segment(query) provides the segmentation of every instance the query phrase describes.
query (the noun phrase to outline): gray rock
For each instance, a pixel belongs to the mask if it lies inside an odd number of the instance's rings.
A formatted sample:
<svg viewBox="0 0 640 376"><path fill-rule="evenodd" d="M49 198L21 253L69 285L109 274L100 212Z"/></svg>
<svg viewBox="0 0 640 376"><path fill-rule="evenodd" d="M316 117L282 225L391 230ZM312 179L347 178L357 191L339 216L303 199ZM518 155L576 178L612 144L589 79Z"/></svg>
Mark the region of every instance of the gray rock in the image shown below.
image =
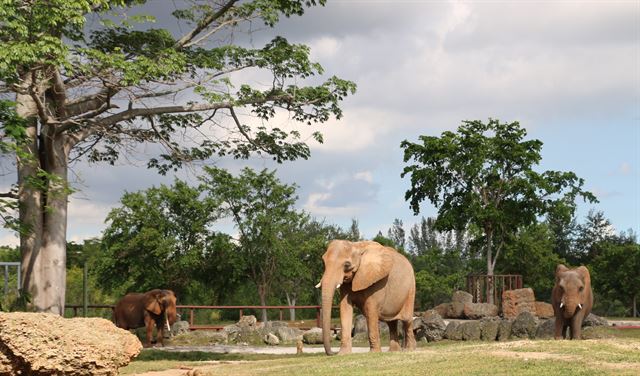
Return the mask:
<svg viewBox="0 0 640 376"><path fill-rule="evenodd" d="M242 329L256 329L257 327L257 320L255 316L251 315L247 315L242 317L241 317L237 324L237 326L241 328Z"/></svg>
<svg viewBox="0 0 640 376"><path fill-rule="evenodd" d="M465 304L460 302L452 302L446 307L448 308L446 316L449 318L459 319L464 317L464 310Z"/></svg>
<svg viewBox="0 0 640 376"><path fill-rule="evenodd" d="M487 317L496 317L498 314L498 308L496 305L488 303L465 303L463 312L465 316L469 319L475 320L480 319Z"/></svg>
<svg viewBox="0 0 640 376"><path fill-rule="evenodd" d="M463 335L460 327L461 325L459 322L455 321L451 321L447 326L444 334L444 338L452 340L462 340Z"/></svg>
<svg viewBox="0 0 640 376"><path fill-rule="evenodd" d="M466 341L473 340L480 340L481 336L481 329L479 321L466 321L468 322L463 322L460 326L462 333L462 339Z"/></svg>
<svg viewBox="0 0 640 376"><path fill-rule="evenodd" d="M269 321L265 323L263 327L265 329L273 329L281 327L288 327L288 326L287 322L281 321Z"/></svg>
<svg viewBox="0 0 640 376"><path fill-rule="evenodd" d="M511 332L513 321L508 319L504 319L499 322L497 340L500 341L505 341L511 338Z"/></svg>
<svg viewBox="0 0 640 376"><path fill-rule="evenodd" d="M277 327L273 333L283 342L293 342L302 336L302 332L299 328L281 327Z"/></svg>
<svg viewBox="0 0 640 376"><path fill-rule="evenodd" d="M464 291L458 290L453 293L452 298L452 303L460 303L464 304L467 303L472 303L473 301L473 296L469 293Z"/></svg>
<svg viewBox="0 0 640 376"><path fill-rule="evenodd" d="M178 335L190 332L189 327L190 327L189 322L185 321L176 321L171 327L171 332L173 336Z"/></svg>
<svg viewBox="0 0 640 376"><path fill-rule="evenodd" d="M545 320L541 320L536 330L535 339L550 339L554 338L555 334L555 319L547 319Z"/></svg>
<svg viewBox="0 0 640 376"><path fill-rule="evenodd" d="M446 329L446 324L439 314L435 310L425 311L422 317L414 318L414 332L417 340L424 339L429 342L432 342L442 340Z"/></svg>
<svg viewBox="0 0 640 376"><path fill-rule="evenodd" d="M272 346L274 346L279 345L280 341L278 337L275 334L271 333L267 333L264 337L264 341L267 345Z"/></svg>
<svg viewBox="0 0 640 376"><path fill-rule="evenodd" d="M354 322L354 327L352 332L352 336L361 333L368 333L368 327L366 317L360 314L355 317ZM387 323L379 320L379 327L380 335L387 334L389 333L389 328Z"/></svg>
<svg viewBox="0 0 640 376"><path fill-rule="evenodd" d="M582 327L586 327L593 326L591 327L604 326L608 326L609 324L607 320L591 313L583 320Z"/></svg>
<svg viewBox="0 0 640 376"><path fill-rule="evenodd" d="M484 318L480 320L480 326L481 334L480 339L487 341L494 341L497 339L499 328L500 322L501 320L497 318Z"/></svg>
<svg viewBox="0 0 640 376"><path fill-rule="evenodd" d="M526 311L519 313L513 322L511 329L511 336L519 338L527 338L531 339L535 338L537 328L538 324L538 319L533 313Z"/></svg>
<svg viewBox="0 0 640 376"><path fill-rule="evenodd" d="M302 333L303 338L303 342L307 344L321 344L323 343L322 334L322 329L320 328L313 328L311 329L306 331Z"/></svg>
<svg viewBox="0 0 640 376"><path fill-rule="evenodd" d="M237 325L235 324L231 324L233 325L228 325L224 327L223 326L223 331L227 336L228 341L233 342L237 341L238 337L239 337L241 332L241 328Z"/></svg>

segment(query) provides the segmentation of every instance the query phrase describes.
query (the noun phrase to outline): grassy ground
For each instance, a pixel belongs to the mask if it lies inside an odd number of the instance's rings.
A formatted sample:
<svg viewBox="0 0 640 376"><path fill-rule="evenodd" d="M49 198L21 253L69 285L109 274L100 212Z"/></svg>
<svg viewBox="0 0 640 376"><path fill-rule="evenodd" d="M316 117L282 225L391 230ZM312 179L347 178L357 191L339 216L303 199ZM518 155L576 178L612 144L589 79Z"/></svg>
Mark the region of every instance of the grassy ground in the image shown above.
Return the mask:
<svg viewBox="0 0 640 376"><path fill-rule="evenodd" d="M610 329L613 338L579 341L560 341L546 340L499 342L461 342L445 341L423 345L415 352L403 353L369 353L335 357L328 357L323 354L281 355L262 355L216 354L196 352L184 353L170 353L154 350L145 350L136 361L121 370L122 374L139 374L150 371L168 370L165 375L184 375L188 369L198 369L205 375L270 375L299 374L304 370L304 375L397 375L420 374L457 375L577 375L640 375L640 330L620 330Z"/></svg>

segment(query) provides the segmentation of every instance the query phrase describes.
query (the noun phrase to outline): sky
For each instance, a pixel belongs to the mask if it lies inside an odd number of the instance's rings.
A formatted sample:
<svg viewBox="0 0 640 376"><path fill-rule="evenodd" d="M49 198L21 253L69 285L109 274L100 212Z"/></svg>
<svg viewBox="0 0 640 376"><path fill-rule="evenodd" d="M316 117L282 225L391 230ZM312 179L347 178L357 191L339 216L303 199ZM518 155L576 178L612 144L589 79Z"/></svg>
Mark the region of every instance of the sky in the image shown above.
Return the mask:
<svg viewBox="0 0 640 376"><path fill-rule="evenodd" d="M413 214L404 198L410 179L400 177L403 167L402 140L417 141L420 135L438 136L445 130L454 130L465 120L496 118L504 122L518 121L528 132L528 138L544 142L539 170L572 171L585 180L585 188L598 196L599 204L578 203L577 220L581 223L590 209L602 211L617 231L631 229L640 233L640 1L330 1L325 6L308 9L304 16L285 19L274 28L256 31L247 42L259 47L276 35L310 46L312 58L325 68L324 79L334 75L356 82L359 90L342 103L344 118L323 123L324 144L311 143L311 159L276 165L268 159L254 158L248 161L219 160L214 163L235 172L245 167L277 169L282 182L298 185L298 207L329 223L347 227L357 218L362 236L372 238L380 231L385 234L395 218L402 219L406 230L423 216L436 216L436 209L425 202L418 217ZM144 158L118 162L117 166L75 164L71 177L78 192L72 196L69 207L68 240L75 241L100 236L108 211L117 206L122 194L173 182L174 175L163 177L146 168ZM180 30L166 15L174 9L174 1L152 0L146 9L159 14L156 26ZM179 172L177 177L196 184L198 171L194 168ZM0 231L0 245L16 245L17 237L6 231ZM285 117L277 117L271 125L292 128L300 127ZM232 232L229 222L220 225Z"/></svg>

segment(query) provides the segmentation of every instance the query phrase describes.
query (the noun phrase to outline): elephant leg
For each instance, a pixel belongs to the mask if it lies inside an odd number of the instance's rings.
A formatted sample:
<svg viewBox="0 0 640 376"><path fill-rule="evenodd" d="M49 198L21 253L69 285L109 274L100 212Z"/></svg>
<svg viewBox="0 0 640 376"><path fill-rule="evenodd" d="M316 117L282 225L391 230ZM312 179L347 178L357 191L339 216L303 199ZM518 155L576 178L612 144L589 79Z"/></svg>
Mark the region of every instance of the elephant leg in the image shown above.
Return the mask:
<svg viewBox="0 0 640 376"><path fill-rule="evenodd" d="M151 347L152 337L152 332L154 324L154 320L150 317L146 315L145 315L144 319L145 323L146 333L146 347Z"/></svg>
<svg viewBox="0 0 640 376"><path fill-rule="evenodd" d="M340 305L341 334L341 344L339 354L348 354L352 352L352 344L351 329L353 325L353 305L349 298L348 294L343 294L341 298Z"/></svg>
<svg viewBox="0 0 640 376"><path fill-rule="evenodd" d="M560 319L561 318L556 317L555 322L555 333L554 337L557 341L558 340L562 337L564 338L564 320Z"/></svg>
<svg viewBox="0 0 640 376"><path fill-rule="evenodd" d="M393 320L387 322L389 328L390 338L390 344L389 351L400 351L401 349L398 338L398 320Z"/></svg>
<svg viewBox="0 0 640 376"><path fill-rule="evenodd" d="M368 331L368 336L370 344L370 352L381 352L380 338L379 323L379 319L378 312L376 308L373 304L370 304L369 307L365 307L365 311L364 313L367 319Z"/></svg>
<svg viewBox="0 0 640 376"><path fill-rule="evenodd" d="M572 318L571 323L571 339L581 339L581 334L582 318L582 314L578 313Z"/></svg>
<svg viewBox="0 0 640 376"><path fill-rule="evenodd" d="M403 348L409 350L415 350L417 346L413 329L413 316L408 320L404 320L403 323L404 337Z"/></svg>

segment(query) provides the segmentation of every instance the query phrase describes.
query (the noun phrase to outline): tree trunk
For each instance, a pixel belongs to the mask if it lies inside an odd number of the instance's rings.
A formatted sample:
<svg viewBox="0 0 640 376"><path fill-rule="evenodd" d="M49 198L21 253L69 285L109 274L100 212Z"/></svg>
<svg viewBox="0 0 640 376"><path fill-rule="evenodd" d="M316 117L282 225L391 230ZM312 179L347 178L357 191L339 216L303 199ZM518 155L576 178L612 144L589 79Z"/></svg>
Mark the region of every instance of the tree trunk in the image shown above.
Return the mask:
<svg viewBox="0 0 640 376"><path fill-rule="evenodd" d="M66 246L67 200L68 196L67 183L68 153L70 146L66 145L62 136L53 134L52 129L44 124L39 132L36 116L37 111L36 104L30 96L18 94L16 98L17 105L16 110L18 115L27 120L27 142L20 147L22 153L18 153L17 162L19 193L19 218L24 229L20 234L21 265L22 271L22 290L31 296L31 308L39 312L47 312L64 315L66 276ZM48 179L37 173L42 170L54 178Z"/></svg>
<svg viewBox="0 0 640 376"><path fill-rule="evenodd" d="M258 285L258 292L261 306L266 306L266 286L262 285ZM267 312L266 308L262 308L261 319L262 322L265 323L268 321Z"/></svg>
<svg viewBox="0 0 640 376"><path fill-rule="evenodd" d="M291 295L287 292L285 292L287 303L290 306L295 306L296 302L296 298L294 294ZM296 319L295 315L295 311L294 307L289 309L290 313L290 319L291 321L295 321Z"/></svg>
<svg viewBox="0 0 640 376"><path fill-rule="evenodd" d="M486 251L487 257L487 287L486 291L487 295L487 302L494 305L494 287L495 289L493 278L494 272L493 253L493 233L491 229L487 229L489 230L485 230L487 237Z"/></svg>
<svg viewBox="0 0 640 376"><path fill-rule="evenodd" d="M637 295L634 295L633 300L633 316L634 318L637 317Z"/></svg>

